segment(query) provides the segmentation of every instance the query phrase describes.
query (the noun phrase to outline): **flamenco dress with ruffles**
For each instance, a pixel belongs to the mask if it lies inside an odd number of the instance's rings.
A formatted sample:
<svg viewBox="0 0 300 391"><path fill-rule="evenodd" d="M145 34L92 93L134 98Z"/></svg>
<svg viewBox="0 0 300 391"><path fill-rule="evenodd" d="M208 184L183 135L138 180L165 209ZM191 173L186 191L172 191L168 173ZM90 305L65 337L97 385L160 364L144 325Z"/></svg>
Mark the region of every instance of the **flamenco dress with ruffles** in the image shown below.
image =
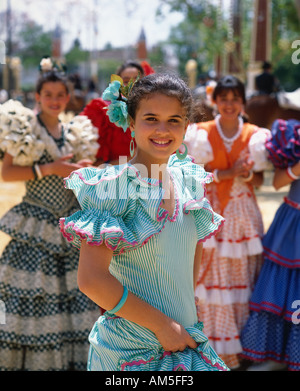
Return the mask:
<svg viewBox="0 0 300 391"><path fill-rule="evenodd" d="M164 350L153 332L121 317L105 312L96 322L89 336L91 346L88 365L89 371L108 371L112 370L127 371L177 370L217 371L228 369L209 344L207 337L202 332L202 324L198 323L194 298L193 281L193 268L196 245L217 232L223 224L223 218L213 211L205 196L205 184L211 181L211 176L188 157L183 161L179 161L173 154L168 162L168 170L175 189L176 206L172 217L161 206L163 192L160 181L142 177L135 167L127 163L119 166L114 166L101 170L93 168L80 169L72 174L66 181L66 187L74 191L82 209L71 216L61 219L61 230L67 239L79 248L83 239L90 245L99 245L103 243L114 252L109 270L129 291L183 325L199 345L196 349L187 348L182 352L172 353Z"/></svg>
<svg viewBox="0 0 300 391"><path fill-rule="evenodd" d="M243 349L243 357L256 362L262 362L269 360L286 364L289 371L300 371L300 322L299 318L300 292L300 179L292 183L289 191L282 204L278 209L271 225L263 239L264 257L264 263L250 301L251 314L243 330L241 338ZM272 128L272 136L266 145L269 152L269 157L275 167L284 169L295 164L300 159L300 122L293 120L286 121L282 120L276 120Z"/></svg>
<svg viewBox="0 0 300 391"><path fill-rule="evenodd" d="M195 292L200 301L199 319L204 325L204 331L216 352L231 369L237 368L240 363L239 355L242 351L240 340L240 335L249 315L249 300L263 260L261 239L263 235L263 220L256 199L253 186L239 178L235 178L231 180L215 181L207 185L207 196L214 210L225 218L225 224L221 231L204 243L197 285ZM233 166L238 159L246 158L249 153L255 162L254 171L263 171L266 161L263 144L269 131L263 130L251 124L245 123L239 117L239 129L235 136L229 139L225 137L219 123L219 115L215 120L203 123L194 124L189 127L185 139L189 150L197 163L209 164L212 171L216 169L225 170Z"/></svg>
<svg viewBox="0 0 300 391"><path fill-rule="evenodd" d="M22 201L7 212L0 220L0 229L12 238L0 256L0 303L4 303L5 319L0 324L0 371L28 370L33 371L68 370L85 370L89 351L88 336L90 329L99 315L99 308L78 290L77 283L77 272L79 252L64 239L59 230L59 218L67 213L73 213L80 208L72 192L65 189L63 179L55 174L38 179L30 180L25 182L26 193ZM47 138L48 142L39 159L36 163L41 164L49 163L53 161L49 145L53 146L58 153L66 146L65 134L59 139ZM34 115L32 132L36 134L47 131Z"/></svg>

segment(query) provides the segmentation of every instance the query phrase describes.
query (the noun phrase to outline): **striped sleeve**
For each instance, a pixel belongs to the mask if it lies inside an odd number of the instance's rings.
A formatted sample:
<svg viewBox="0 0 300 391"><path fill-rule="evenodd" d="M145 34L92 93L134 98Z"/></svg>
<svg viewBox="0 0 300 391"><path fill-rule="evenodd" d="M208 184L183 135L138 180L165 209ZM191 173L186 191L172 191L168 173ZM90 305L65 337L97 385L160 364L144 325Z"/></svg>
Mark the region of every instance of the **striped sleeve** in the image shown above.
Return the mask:
<svg viewBox="0 0 300 391"><path fill-rule="evenodd" d="M65 238L76 247L80 248L82 240L86 240L89 245L100 245L104 243L115 255L126 251L130 251L145 244L151 236L160 232L163 228L167 215L165 211L159 207L161 199L161 188L155 183L145 181L140 178L134 168L127 166L116 166L103 170L95 168L86 168L75 171L65 181L66 188L73 190L82 209L72 215L60 219L60 229ZM151 197L148 196L151 191Z"/></svg>
<svg viewBox="0 0 300 391"><path fill-rule="evenodd" d="M190 213L194 216L197 232L198 242L203 242L218 232L222 227L225 221L223 217L214 211L209 201L206 197L206 186L213 181L213 177L211 173L206 172L202 166L195 164L192 157L188 157L184 160L180 162L175 155L170 159L169 163L171 171L177 179L181 192L183 200L183 210L186 215Z"/></svg>

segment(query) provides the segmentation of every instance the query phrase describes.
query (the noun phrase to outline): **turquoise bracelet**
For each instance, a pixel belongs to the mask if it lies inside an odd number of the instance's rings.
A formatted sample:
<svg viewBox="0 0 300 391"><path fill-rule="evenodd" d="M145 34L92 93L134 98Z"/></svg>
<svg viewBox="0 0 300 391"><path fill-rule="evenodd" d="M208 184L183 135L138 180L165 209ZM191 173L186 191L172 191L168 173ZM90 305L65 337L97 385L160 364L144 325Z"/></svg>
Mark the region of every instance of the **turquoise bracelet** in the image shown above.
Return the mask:
<svg viewBox="0 0 300 391"><path fill-rule="evenodd" d="M113 314L117 312L122 308L126 301L128 296L128 291L127 287L124 286L123 294L119 302L112 310L110 310L106 311L110 314Z"/></svg>

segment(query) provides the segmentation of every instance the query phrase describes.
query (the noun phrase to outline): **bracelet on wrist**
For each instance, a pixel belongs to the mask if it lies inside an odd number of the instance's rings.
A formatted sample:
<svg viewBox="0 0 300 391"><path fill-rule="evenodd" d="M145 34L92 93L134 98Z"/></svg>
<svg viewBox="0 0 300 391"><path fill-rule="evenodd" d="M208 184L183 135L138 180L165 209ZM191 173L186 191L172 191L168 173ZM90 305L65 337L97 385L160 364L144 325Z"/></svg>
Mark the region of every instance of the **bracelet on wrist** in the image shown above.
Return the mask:
<svg viewBox="0 0 300 391"><path fill-rule="evenodd" d="M126 301L128 297L128 291L127 287L124 286L123 289L123 294L119 302L112 310L110 310L106 311L110 314L113 314L117 312L122 308Z"/></svg>
<svg viewBox="0 0 300 391"><path fill-rule="evenodd" d="M286 170L287 175L293 180L297 180L300 179L300 176L296 176L292 171L291 167L289 166Z"/></svg>
<svg viewBox="0 0 300 391"><path fill-rule="evenodd" d="M243 176L242 180L245 182L250 182L253 178L254 174L252 170L250 170L249 173L248 177L244 178Z"/></svg>
<svg viewBox="0 0 300 391"><path fill-rule="evenodd" d="M42 173L38 164L35 164L34 167L35 171L37 175L38 180L39 179L42 179L43 177Z"/></svg>

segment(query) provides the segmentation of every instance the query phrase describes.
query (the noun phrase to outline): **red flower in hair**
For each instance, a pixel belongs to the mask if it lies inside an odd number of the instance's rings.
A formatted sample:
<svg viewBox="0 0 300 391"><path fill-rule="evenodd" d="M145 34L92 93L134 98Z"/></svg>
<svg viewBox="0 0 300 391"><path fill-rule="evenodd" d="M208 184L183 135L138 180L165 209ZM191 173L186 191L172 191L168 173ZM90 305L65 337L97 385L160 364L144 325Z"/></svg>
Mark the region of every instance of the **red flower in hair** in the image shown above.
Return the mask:
<svg viewBox="0 0 300 391"><path fill-rule="evenodd" d="M142 60L141 65L144 71L144 73L146 76L152 74L156 72L154 70L147 61L143 61Z"/></svg>

